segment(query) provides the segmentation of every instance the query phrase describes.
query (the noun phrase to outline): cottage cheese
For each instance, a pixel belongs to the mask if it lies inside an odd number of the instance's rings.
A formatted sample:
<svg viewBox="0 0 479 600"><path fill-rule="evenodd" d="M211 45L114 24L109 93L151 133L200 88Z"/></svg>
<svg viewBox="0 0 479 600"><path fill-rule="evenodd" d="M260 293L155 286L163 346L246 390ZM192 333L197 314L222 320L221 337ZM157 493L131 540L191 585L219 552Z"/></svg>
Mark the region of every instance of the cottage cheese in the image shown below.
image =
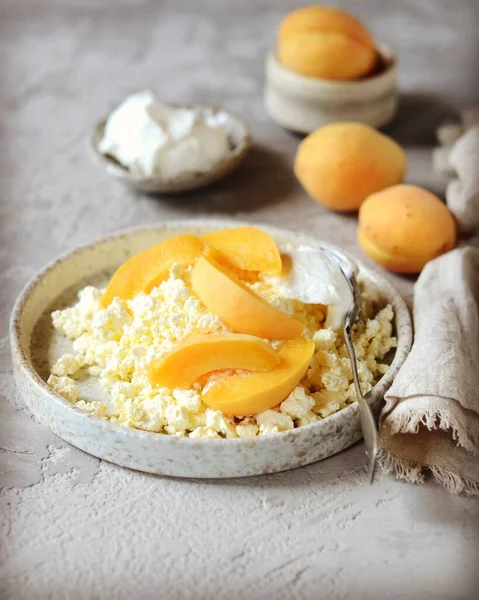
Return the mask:
<svg viewBox="0 0 479 600"><path fill-rule="evenodd" d="M351 369L345 344L340 332L324 326L326 316L324 307L284 297L269 281L257 281L248 285L269 302L302 322L306 327L303 335L315 341L316 350L308 370L299 385L278 407L248 418L227 416L205 406L201 397L203 389L196 384L190 389L152 388L147 376L150 363L168 352L179 342L194 333L229 331L219 318L208 312L199 300L192 295L189 281L191 269L173 265L168 279L147 294L141 293L130 301L114 300L106 310L101 307L102 290L89 286L81 290L76 305L52 313L53 326L58 332L72 341L73 351L64 355L52 366L48 384L58 393L79 408L120 425L174 436L210 439L239 438L253 438L259 435L269 435L310 424L327 417L355 400ZM377 312L370 302L364 301L365 319L356 326L353 336L359 363L359 373L363 390L367 393L388 368L381 360L397 342L392 335L393 310L389 305ZM81 380L86 376L95 377L107 393L108 402L91 402L82 397ZM283 343L272 340L272 345L277 348ZM213 377L206 385L214 385Z"/></svg>
<svg viewBox="0 0 479 600"><path fill-rule="evenodd" d="M64 398L73 404L77 401L79 393L79 389L75 381L71 378L67 376L61 376L59 377L51 374L47 381L48 385L56 392Z"/></svg>

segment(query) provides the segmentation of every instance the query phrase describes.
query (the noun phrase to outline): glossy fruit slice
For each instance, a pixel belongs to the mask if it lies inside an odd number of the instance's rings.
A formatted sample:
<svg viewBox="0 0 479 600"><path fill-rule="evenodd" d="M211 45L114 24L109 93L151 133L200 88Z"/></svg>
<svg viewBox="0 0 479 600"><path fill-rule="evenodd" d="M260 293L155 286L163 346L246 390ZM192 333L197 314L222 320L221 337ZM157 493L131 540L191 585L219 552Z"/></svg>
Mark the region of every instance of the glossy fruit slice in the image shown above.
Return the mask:
<svg viewBox="0 0 479 600"><path fill-rule="evenodd" d="M248 334L269 339L293 339L300 336L304 328L302 324L269 304L240 281L232 272L220 265L209 256L200 256L192 270L191 277L192 289L209 311L216 315L230 328L236 332Z"/></svg>
<svg viewBox="0 0 479 600"><path fill-rule="evenodd" d="M246 416L256 414L275 407L287 397L299 383L306 371L315 350L315 345L313 341L302 338L287 341L277 353L280 360L279 365L273 369L264 373L238 374L229 375L222 377L202 395L203 402L210 407L230 415Z"/></svg>
<svg viewBox="0 0 479 600"><path fill-rule="evenodd" d="M171 267L176 263L183 265L191 265L203 252L207 244L200 238L194 235L185 234L168 239L133 256L119 267L111 279L101 302L104 307L108 306L115 297L125 300L133 298L140 292L148 293L168 277Z"/></svg>
<svg viewBox="0 0 479 600"><path fill-rule="evenodd" d="M247 271L260 272L280 276L282 267L280 254L274 239L266 232L256 227L243 227L223 230L205 235L203 239L221 253L217 261L225 266L238 272Z"/></svg>
<svg viewBox="0 0 479 600"><path fill-rule="evenodd" d="M280 359L270 344L260 338L243 334L227 333L203 334L193 336L177 346L172 352L152 365L150 373L150 381L154 385L172 388L188 388L198 379L202 376L215 371L227 369L237 369L256 372L261 372L270 370L279 364Z"/></svg>

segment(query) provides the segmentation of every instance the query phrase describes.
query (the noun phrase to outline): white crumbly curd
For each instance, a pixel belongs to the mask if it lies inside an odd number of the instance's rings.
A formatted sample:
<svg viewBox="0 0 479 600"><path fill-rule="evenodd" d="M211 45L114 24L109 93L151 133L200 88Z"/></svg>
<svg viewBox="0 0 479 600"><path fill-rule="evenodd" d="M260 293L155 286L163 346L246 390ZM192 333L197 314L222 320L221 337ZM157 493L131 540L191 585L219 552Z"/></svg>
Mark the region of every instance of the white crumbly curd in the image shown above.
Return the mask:
<svg viewBox="0 0 479 600"><path fill-rule="evenodd" d="M228 138L220 120L213 117L203 120L195 109L176 108L160 103L150 91L144 91L133 94L124 100L111 114L107 120L103 137L99 144L99 152L112 156L134 174L147 177L158 176L167 181L172 180L186 173L198 173L207 172L230 153Z"/></svg>
<svg viewBox="0 0 479 600"><path fill-rule="evenodd" d="M219 318L209 312L191 292L189 281L191 269L174 265L167 280L147 294L141 293L132 300L123 301L116 298L107 309L101 308L102 291L90 286L81 290L76 305L52 313L53 327L73 342L72 352L63 356L52 366L48 385L77 407L123 426L171 435L210 439L233 438L250 438L282 432L323 419L355 401L350 362L341 331L324 327L327 311L325 307L287 298L268 281L249 283L250 287L273 305L301 321L305 326L304 336L315 341L316 350L307 372L295 390L277 407L251 417L231 417L207 407L202 401L202 387L197 383L190 389L152 388L148 378L148 368L151 362L167 353L180 341L195 333L229 331ZM392 335L393 312L390 304L376 312L372 301L365 299L363 309L365 317L356 327L353 336L358 359L361 384L364 392L368 392L389 367L381 361L397 341ZM89 401L82 397L80 382L87 377L95 377L108 394L108 402ZM276 349L282 342L270 341ZM214 385L214 376L205 385Z"/></svg>

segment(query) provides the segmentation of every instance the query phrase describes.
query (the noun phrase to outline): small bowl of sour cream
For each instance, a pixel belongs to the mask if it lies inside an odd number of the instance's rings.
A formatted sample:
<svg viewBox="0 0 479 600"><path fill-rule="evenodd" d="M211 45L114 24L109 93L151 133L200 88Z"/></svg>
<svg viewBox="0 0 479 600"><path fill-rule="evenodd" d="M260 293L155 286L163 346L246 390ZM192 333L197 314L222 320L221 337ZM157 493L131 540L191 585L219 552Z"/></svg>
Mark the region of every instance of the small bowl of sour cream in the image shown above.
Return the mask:
<svg viewBox="0 0 479 600"><path fill-rule="evenodd" d="M206 186L225 176L238 166L251 148L251 136L248 128L244 122L224 108L207 105L167 105L159 102L150 91L144 91L130 95L106 118L96 124L90 139L90 146L94 160L111 176L136 190L148 193L181 193Z"/></svg>

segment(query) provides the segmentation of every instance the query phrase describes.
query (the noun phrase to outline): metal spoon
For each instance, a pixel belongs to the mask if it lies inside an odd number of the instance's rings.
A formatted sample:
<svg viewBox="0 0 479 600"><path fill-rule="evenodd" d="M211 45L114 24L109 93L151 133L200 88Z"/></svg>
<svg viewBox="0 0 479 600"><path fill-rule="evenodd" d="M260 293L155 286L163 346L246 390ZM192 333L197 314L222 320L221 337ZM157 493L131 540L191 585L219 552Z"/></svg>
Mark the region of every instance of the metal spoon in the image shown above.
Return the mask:
<svg viewBox="0 0 479 600"><path fill-rule="evenodd" d="M372 411L361 390L357 365L357 360L352 338L352 327L359 319L361 308L361 299L359 287L356 277L357 269L353 263L343 256L333 250L327 248L323 248L326 254L337 264L348 283L352 293L353 302L349 310L346 315L344 323L344 335L347 348L351 363L354 384L359 410L361 426L369 462L368 470L370 483L373 484L378 448L378 439L376 422Z"/></svg>

